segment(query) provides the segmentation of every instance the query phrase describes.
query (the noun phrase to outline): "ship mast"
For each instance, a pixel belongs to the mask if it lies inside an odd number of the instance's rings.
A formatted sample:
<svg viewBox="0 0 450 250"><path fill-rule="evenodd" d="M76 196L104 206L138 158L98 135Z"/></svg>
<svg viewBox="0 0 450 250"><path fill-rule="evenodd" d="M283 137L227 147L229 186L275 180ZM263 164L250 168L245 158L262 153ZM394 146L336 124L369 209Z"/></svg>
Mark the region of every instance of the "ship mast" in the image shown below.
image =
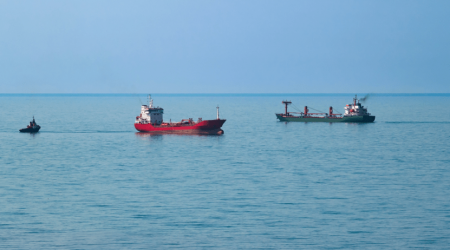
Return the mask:
<svg viewBox="0 0 450 250"><path fill-rule="evenodd" d="M287 107L287 106L293 102L289 101L285 100L287 101L282 101L283 104L285 104L285 115L288 116Z"/></svg>
<svg viewBox="0 0 450 250"><path fill-rule="evenodd" d="M153 108L153 101L150 94L149 93L148 98L149 108Z"/></svg>
<svg viewBox="0 0 450 250"><path fill-rule="evenodd" d="M217 106L217 120L219 120L219 106Z"/></svg>

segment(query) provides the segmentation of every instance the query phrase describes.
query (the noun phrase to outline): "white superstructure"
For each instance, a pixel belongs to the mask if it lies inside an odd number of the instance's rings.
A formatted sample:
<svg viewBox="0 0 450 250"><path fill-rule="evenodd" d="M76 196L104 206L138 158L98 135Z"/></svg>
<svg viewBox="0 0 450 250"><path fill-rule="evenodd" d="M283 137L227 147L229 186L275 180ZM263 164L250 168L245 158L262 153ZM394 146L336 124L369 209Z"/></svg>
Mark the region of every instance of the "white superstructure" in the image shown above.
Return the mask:
<svg viewBox="0 0 450 250"><path fill-rule="evenodd" d="M149 104L147 105L142 105L141 107L141 111L140 115L136 117L135 123L147 124L150 123L156 125L160 125L163 121L163 108L157 107L153 107L153 100L151 99L151 95L149 95L148 98Z"/></svg>
<svg viewBox="0 0 450 250"><path fill-rule="evenodd" d="M353 103L351 104L347 104L345 108L345 110L344 117L353 116L370 116L370 113L367 112L367 108L364 108L361 104L357 98L356 94L354 99L353 97Z"/></svg>

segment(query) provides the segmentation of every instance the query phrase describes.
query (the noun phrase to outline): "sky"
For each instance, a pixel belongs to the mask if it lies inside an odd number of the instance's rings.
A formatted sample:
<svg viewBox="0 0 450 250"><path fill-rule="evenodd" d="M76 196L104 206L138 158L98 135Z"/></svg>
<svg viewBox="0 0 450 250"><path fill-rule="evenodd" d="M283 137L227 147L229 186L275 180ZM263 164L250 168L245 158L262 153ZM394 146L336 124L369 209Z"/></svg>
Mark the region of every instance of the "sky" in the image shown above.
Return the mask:
<svg viewBox="0 0 450 250"><path fill-rule="evenodd" d="M49 0L32 1L0 0L0 93L450 93L450 1L380 0L373 1L323 0L266 1L262 0L207 0L121 1L83 0L71 1Z"/></svg>

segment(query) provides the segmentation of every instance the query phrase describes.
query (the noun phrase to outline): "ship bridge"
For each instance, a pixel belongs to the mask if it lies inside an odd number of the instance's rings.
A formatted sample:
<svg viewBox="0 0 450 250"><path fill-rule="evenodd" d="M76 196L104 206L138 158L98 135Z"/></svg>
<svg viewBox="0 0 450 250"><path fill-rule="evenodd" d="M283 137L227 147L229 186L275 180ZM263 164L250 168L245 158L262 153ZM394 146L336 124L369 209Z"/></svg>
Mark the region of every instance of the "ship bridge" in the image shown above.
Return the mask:
<svg viewBox="0 0 450 250"><path fill-rule="evenodd" d="M370 116L370 113L368 113L367 108L364 108L359 101L359 100L355 94L355 98L353 98L353 103L351 104L347 104L344 109L345 109L344 117L345 116Z"/></svg>
<svg viewBox="0 0 450 250"><path fill-rule="evenodd" d="M149 104L147 105L142 105L141 108L141 112L140 116L136 117L136 119L135 123L139 123L146 124L150 123L156 125L160 125L163 121L163 117L164 109L160 107L153 107L153 100L151 99L151 95L148 96Z"/></svg>

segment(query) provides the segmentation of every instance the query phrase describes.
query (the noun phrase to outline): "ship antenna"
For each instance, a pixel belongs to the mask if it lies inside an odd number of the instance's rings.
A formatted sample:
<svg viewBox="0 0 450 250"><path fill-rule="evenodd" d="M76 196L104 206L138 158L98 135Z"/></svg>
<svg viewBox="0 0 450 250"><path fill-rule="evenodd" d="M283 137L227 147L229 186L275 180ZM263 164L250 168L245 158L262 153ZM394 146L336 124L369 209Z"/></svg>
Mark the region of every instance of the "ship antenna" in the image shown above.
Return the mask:
<svg viewBox="0 0 450 250"><path fill-rule="evenodd" d="M217 104L217 120L219 120L219 106Z"/></svg>
<svg viewBox="0 0 450 250"><path fill-rule="evenodd" d="M153 106L153 101L150 94L148 96L149 108L152 108Z"/></svg>

